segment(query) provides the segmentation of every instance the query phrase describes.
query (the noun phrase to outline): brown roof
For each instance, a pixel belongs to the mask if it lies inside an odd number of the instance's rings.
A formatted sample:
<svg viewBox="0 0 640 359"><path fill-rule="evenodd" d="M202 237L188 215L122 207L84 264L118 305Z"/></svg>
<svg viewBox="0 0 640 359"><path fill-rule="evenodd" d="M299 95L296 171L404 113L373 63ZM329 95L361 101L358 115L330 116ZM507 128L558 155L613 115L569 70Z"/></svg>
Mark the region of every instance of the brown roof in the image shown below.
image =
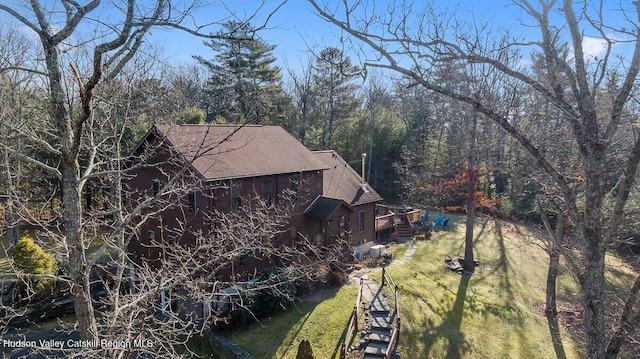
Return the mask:
<svg viewBox="0 0 640 359"><path fill-rule="evenodd" d="M193 167L207 180L217 180L268 175L282 173L292 173L325 169L329 167L297 140L282 128L278 126L239 125L155 125L156 135L163 138L188 161L193 161Z"/></svg>
<svg viewBox="0 0 640 359"><path fill-rule="evenodd" d="M325 170L323 174L323 197L340 199L351 205L356 205L373 202L382 201L383 199L369 184L365 183L366 192L363 189L361 176L341 157L334 150L314 151L313 153L330 169Z"/></svg>
<svg viewBox="0 0 640 359"><path fill-rule="evenodd" d="M312 217L319 218L328 218L341 206L346 206L353 213L353 208L340 199L330 198L319 196L305 209L304 213Z"/></svg>

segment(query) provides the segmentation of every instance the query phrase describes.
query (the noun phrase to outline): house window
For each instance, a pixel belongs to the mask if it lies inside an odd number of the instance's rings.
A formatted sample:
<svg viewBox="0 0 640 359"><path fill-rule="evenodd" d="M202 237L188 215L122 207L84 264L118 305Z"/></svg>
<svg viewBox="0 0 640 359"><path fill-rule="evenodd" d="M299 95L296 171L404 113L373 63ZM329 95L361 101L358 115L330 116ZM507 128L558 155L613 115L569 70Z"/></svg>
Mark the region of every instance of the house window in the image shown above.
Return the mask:
<svg viewBox="0 0 640 359"><path fill-rule="evenodd" d="M194 191L189 191L187 196L188 198L188 209L190 213L195 213L197 209L197 204L196 200L197 200L196 192Z"/></svg>
<svg viewBox="0 0 640 359"><path fill-rule="evenodd" d="M266 179L262 181L262 199L265 205L269 207L272 205L272 196L271 192L272 188L271 185L271 181L267 179Z"/></svg>
<svg viewBox="0 0 640 359"><path fill-rule="evenodd" d="M290 177L289 184L289 189L291 193L291 201L293 204L297 203L299 190L300 188L300 177L296 175L297 176L294 176Z"/></svg>
<svg viewBox="0 0 640 359"><path fill-rule="evenodd" d="M155 240L155 231L151 230L148 230L147 233L147 239L149 244L152 244Z"/></svg>
<svg viewBox="0 0 640 359"><path fill-rule="evenodd" d="M164 316L167 317L171 316L171 298L170 291L168 290L164 290L162 291L161 292L161 311Z"/></svg>
<svg viewBox="0 0 640 359"><path fill-rule="evenodd" d="M125 269L125 274L128 279L128 283L130 292L135 294L137 290L136 285L136 276L135 267L133 262L130 262L128 266Z"/></svg>
<svg viewBox="0 0 640 359"><path fill-rule="evenodd" d="M341 234L347 231L347 221L346 216L341 216L339 220L340 230L340 232Z"/></svg>
<svg viewBox="0 0 640 359"><path fill-rule="evenodd" d="M158 179L154 179L152 184L153 194L154 197L158 195L160 191L160 180Z"/></svg>
<svg viewBox="0 0 640 359"><path fill-rule="evenodd" d="M364 232L365 230L365 211L360 211L358 215L358 228L359 232Z"/></svg>
<svg viewBox="0 0 640 359"><path fill-rule="evenodd" d="M324 244L324 240L325 230L324 221L321 219L314 219L313 224L313 231L314 241L316 245L322 245Z"/></svg>
<svg viewBox="0 0 640 359"><path fill-rule="evenodd" d="M240 208L241 208L242 203L241 202L241 188L240 184L233 184L231 187L231 211L235 212L236 211Z"/></svg>
<svg viewBox="0 0 640 359"><path fill-rule="evenodd" d="M155 241L155 231L153 230L147 230L147 242L145 245L143 242L142 246L147 248L146 249L142 254L141 253L142 257L146 257L144 256L150 257L152 252L151 253L151 248L156 244Z"/></svg>

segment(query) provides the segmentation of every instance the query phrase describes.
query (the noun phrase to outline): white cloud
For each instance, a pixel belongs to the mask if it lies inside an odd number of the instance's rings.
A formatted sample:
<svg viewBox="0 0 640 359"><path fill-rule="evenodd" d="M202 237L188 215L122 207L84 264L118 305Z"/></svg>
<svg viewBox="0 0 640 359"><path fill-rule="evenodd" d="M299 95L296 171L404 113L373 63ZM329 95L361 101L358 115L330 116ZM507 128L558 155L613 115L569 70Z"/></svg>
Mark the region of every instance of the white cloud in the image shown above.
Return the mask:
<svg viewBox="0 0 640 359"><path fill-rule="evenodd" d="M607 42L605 39L586 36L582 40L583 51L585 58L590 59L594 59L598 57L606 51L607 47Z"/></svg>

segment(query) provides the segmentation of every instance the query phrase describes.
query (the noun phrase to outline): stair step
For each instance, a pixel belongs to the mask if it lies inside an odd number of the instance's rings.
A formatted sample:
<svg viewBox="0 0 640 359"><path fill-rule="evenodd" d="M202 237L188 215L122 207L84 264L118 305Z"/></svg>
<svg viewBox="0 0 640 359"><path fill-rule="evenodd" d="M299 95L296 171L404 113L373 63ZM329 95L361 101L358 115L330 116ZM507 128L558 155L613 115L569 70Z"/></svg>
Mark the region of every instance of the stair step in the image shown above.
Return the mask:
<svg viewBox="0 0 640 359"><path fill-rule="evenodd" d="M370 303L370 310L373 312L377 312L381 313L386 312L387 314L391 312L391 307L389 303L384 299L380 297L375 297Z"/></svg>
<svg viewBox="0 0 640 359"><path fill-rule="evenodd" d="M380 329L392 329L393 326L388 317L384 316L372 316L371 321L371 328Z"/></svg>
<svg viewBox="0 0 640 359"><path fill-rule="evenodd" d="M368 355L376 355L382 357L387 349L387 345L384 344L370 343L365 350L365 356Z"/></svg>
<svg viewBox="0 0 640 359"><path fill-rule="evenodd" d="M369 309L372 314L376 314L382 316L382 315L387 316L389 316L391 309L389 306L373 306Z"/></svg>
<svg viewBox="0 0 640 359"><path fill-rule="evenodd" d="M369 334L368 338L370 343L382 343L386 345L388 345L389 341L391 340L391 336L389 332L385 332L385 333L381 332L373 333L373 332Z"/></svg>

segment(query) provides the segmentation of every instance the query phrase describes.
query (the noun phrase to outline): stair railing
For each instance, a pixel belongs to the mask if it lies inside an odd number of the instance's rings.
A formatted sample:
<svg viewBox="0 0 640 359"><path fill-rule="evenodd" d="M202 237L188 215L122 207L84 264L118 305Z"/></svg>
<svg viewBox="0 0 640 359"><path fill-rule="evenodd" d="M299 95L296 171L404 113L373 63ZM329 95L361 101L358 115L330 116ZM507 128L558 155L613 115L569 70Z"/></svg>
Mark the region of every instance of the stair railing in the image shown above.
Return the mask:
<svg viewBox="0 0 640 359"><path fill-rule="evenodd" d="M399 341L400 337L400 326L401 322L400 317L399 292L399 288L391 276L388 272L384 266L382 269L382 289L385 285L385 284L392 288L394 299L395 309L393 321L395 322L395 326L388 345L386 349L383 354L383 359L387 359L392 358L394 348L396 347Z"/></svg>
<svg viewBox="0 0 640 359"><path fill-rule="evenodd" d="M359 309L361 301L363 290L364 281L360 278L360 284L358 293L350 319L347 329L347 331L344 342L342 346L341 358L346 358L347 352L355 332L356 334L359 330L358 327Z"/></svg>

